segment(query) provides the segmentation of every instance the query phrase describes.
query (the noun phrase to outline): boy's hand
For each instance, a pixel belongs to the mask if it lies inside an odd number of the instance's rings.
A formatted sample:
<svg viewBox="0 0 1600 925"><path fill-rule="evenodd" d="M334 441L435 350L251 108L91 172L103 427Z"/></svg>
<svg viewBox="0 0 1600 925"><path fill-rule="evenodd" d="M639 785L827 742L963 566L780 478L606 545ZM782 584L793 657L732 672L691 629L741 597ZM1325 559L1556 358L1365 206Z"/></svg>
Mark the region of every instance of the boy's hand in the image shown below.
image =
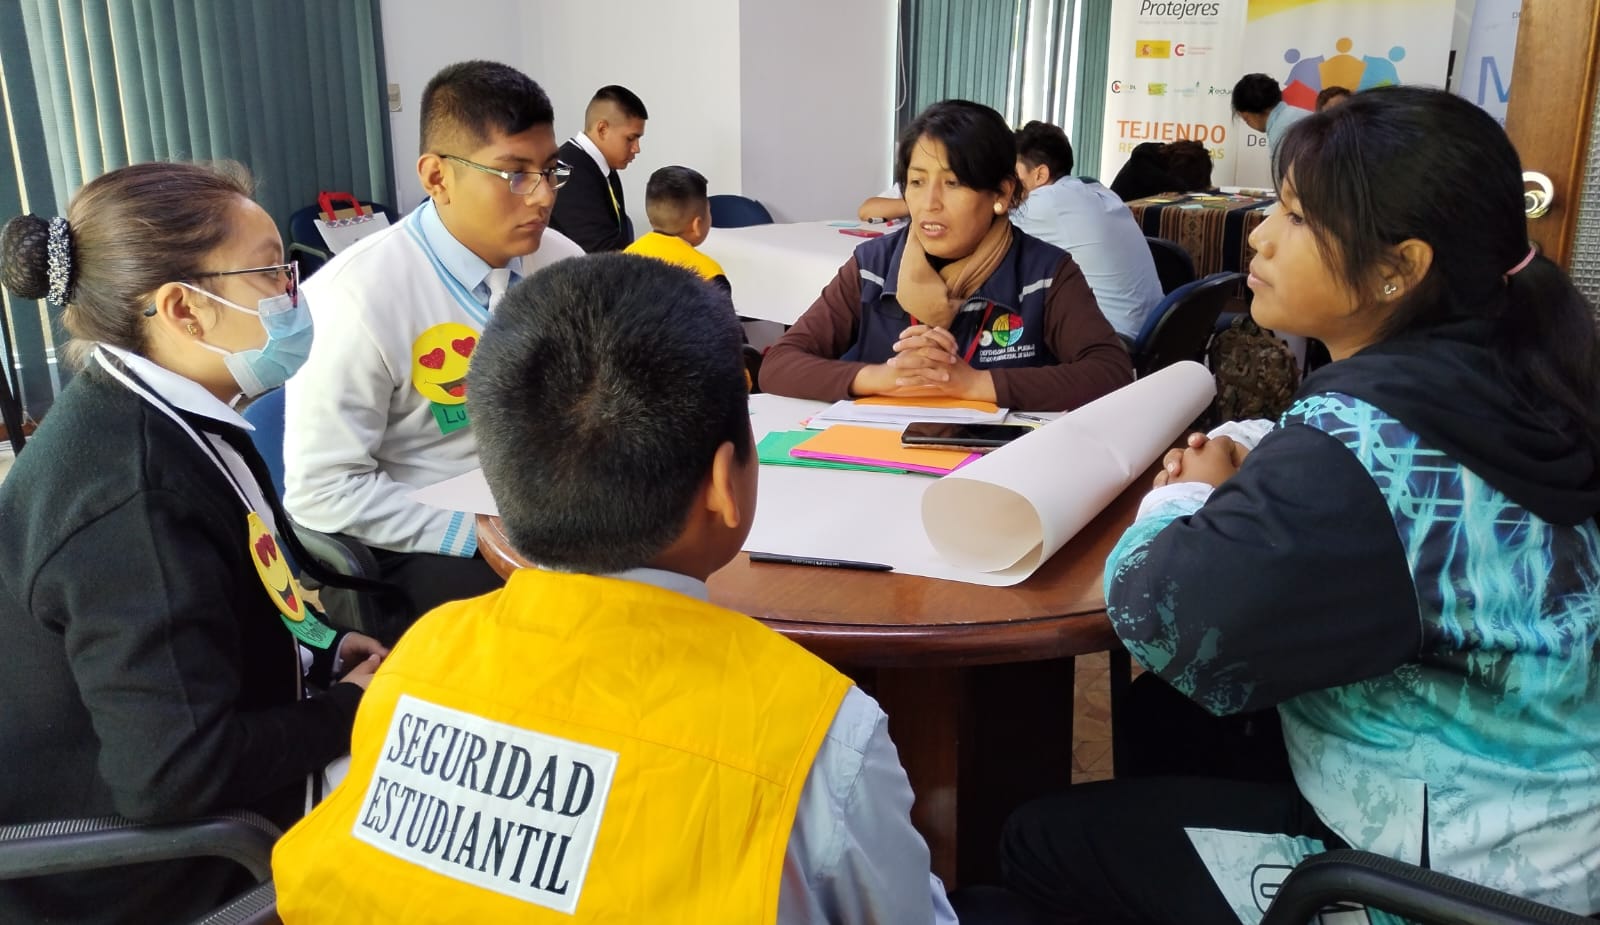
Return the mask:
<svg viewBox="0 0 1600 925"><path fill-rule="evenodd" d="M374 654L368 656L352 668L339 680L343 683L352 683L366 690L371 682L382 661L382 656Z"/></svg>
<svg viewBox="0 0 1600 925"><path fill-rule="evenodd" d="M374 638L357 632L350 632L345 635L340 644L339 656L343 665L353 665L371 656L376 656L381 660L388 655L388 649Z"/></svg>

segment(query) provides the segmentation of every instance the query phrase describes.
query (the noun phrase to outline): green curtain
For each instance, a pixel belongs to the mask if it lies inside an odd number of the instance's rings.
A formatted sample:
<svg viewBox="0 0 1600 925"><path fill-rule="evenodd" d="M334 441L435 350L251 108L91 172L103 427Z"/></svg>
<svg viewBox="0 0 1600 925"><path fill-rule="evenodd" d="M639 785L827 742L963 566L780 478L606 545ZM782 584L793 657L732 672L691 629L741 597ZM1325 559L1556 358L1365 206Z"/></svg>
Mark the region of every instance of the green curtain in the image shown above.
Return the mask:
<svg viewBox="0 0 1600 925"><path fill-rule="evenodd" d="M0 156L21 167L17 175L0 169L0 221L26 210L46 216L63 213L71 196L84 182L117 167L144 161L233 159L247 165L256 178L259 201L286 231L289 214L314 202L320 189L347 191L362 199L387 201L394 187L378 0L0 0L0 63L6 119L0 119ZM47 408L56 390L47 352L65 338L52 312L6 295L5 308L15 332L14 361L25 406L35 418Z"/></svg>
<svg viewBox="0 0 1600 925"><path fill-rule="evenodd" d="M1079 0L1081 15L1079 29L1076 104L1071 132L1077 162L1076 171L1080 175L1100 177L1108 73L1110 28L1112 15L1112 0ZM1100 178L1108 184L1111 178Z"/></svg>
<svg viewBox="0 0 1600 925"><path fill-rule="evenodd" d="M926 106L944 99L961 98L986 104L1004 113L1008 108L1008 95L1011 89L1013 53L1017 39L1018 0L901 0L901 31L902 53L906 68L907 87L897 110L897 128L904 129Z"/></svg>

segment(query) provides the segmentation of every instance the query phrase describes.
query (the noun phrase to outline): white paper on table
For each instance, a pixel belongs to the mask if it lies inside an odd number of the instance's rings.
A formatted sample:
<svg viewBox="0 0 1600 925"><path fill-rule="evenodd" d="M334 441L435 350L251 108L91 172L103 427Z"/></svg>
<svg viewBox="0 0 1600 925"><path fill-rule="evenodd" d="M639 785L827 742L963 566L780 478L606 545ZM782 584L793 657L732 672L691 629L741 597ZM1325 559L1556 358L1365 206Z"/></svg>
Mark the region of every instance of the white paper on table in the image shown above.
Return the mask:
<svg viewBox="0 0 1600 925"><path fill-rule="evenodd" d="M968 424L1004 422L1009 409L1001 408L994 412L959 407L945 408L921 407L910 405L863 404L850 400L840 400L812 417L806 426L810 429L823 429L836 424L848 424L898 430L913 422L963 423Z"/></svg>
<svg viewBox="0 0 1600 925"><path fill-rule="evenodd" d="M498 508L480 468L427 487L415 490L406 496L410 500L426 505L447 510L498 516Z"/></svg>
<svg viewBox="0 0 1600 925"><path fill-rule="evenodd" d="M1210 372L1199 363L1182 361L1078 409L930 485L922 497L922 522L931 544L952 566L989 573L1031 574L1131 484L1209 404L1216 388Z"/></svg>

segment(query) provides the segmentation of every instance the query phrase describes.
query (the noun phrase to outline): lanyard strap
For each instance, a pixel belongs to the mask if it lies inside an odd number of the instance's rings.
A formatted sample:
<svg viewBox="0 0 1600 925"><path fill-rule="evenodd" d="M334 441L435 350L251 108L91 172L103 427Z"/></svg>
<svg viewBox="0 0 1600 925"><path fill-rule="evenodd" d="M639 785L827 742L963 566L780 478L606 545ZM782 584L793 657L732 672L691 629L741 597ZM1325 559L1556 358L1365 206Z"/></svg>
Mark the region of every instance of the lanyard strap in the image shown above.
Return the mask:
<svg viewBox="0 0 1600 925"><path fill-rule="evenodd" d="M100 366L130 390L174 421L207 456L215 467L221 472L248 512L257 513L257 506L249 498L242 485L223 460L216 447L204 438L165 400L136 379L132 373L119 368L121 364L116 363L101 349L97 347L94 356Z"/></svg>
<svg viewBox="0 0 1600 925"><path fill-rule="evenodd" d="M992 315L995 305L992 301L988 301L982 318L968 345L963 357L964 362L970 363L981 340L982 334ZM923 324L916 317L908 312L908 316L914 325Z"/></svg>

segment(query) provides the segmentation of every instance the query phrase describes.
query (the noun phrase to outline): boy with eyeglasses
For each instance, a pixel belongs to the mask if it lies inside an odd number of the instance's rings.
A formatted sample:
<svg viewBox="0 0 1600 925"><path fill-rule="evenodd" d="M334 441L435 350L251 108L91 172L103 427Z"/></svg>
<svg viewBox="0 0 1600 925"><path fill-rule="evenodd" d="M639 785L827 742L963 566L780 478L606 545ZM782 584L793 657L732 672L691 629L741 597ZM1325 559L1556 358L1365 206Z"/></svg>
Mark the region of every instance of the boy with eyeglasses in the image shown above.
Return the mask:
<svg viewBox="0 0 1600 925"><path fill-rule="evenodd" d="M430 199L394 226L349 247L303 284L311 297L319 338L306 365L287 388L284 453L287 508L298 524L317 531L349 535L372 548L384 579L405 593L410 612L377 633L392 639L413 618L443 602L475 596L499 586L500 581L477 553L473 515L443 510L408 500L411 492L478 467L477 447L466 403L466 372L484 325L506 287L539 267L582 251L548 226L556 194L568 171L558 160L551 102L538 84L512 67L484 60L447 66L430 81L423 94L418 175ZM331 615L348 620L354 608L341 592L327 595Z"/></svg>

